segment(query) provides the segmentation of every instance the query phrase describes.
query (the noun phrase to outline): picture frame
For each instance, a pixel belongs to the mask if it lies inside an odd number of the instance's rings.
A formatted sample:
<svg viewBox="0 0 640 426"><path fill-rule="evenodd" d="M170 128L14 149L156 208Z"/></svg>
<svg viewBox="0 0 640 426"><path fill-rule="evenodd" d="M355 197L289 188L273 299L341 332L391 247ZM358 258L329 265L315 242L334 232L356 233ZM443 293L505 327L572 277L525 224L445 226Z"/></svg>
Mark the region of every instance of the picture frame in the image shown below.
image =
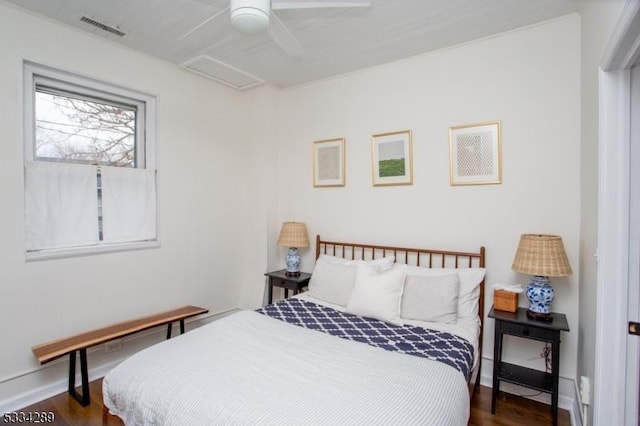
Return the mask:
<svg viewBox="0 0 640 426"><path fill-rule="evenodd" d="M449 127L450 169L450 185L475 185L502 184L501 143L501 125L499 121Z"/></svg>
<svg viewBox="0 0 640 426"><path fill-rule="evenodd" d="M411 185L413 181L412 146L412 134L411 130L405 130L403 131L391 132L372 135L372 174L373 186L407 185Z"/></svg>
<svg viewBox="0 0 640 426"><path fill-rule="evenodd" d="M336 138L317 141L313 142L313 187L340 187L345 186L345 145L346 143L344 138Z"/></svg>

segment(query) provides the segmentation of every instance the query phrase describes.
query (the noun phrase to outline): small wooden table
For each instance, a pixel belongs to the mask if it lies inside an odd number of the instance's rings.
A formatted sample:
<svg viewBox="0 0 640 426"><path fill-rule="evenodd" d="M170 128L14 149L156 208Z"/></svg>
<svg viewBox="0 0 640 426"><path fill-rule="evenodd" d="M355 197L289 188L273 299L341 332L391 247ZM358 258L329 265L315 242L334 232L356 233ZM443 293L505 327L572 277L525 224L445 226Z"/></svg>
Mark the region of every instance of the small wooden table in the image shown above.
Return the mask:
<svg viewBox="0 0 640 426"><path fill-rule="evenodd" d="M311 276L309 273L301 272L299 276L290 276L286 275L286 269L266 273L265 276L269 277L269 284L268 303L271 304L273 299L272 296L274 286L284 288L285 298L288 298L288 291L293 289L294 295L299 293L304 288L308 286Z"/></svg>
<svg viewBox="0 0 640 426"><path fill-rule="evenodd" d="M32 347L32 351L40 363L44 364L67 354L70 354L69 373L69 383L68 392L83 406L90 405L90 400L87 361L86 349L90 347L160 325L167 325L167 339L171 338L172 323L179 321L181 333L184 333L184 319L206 313L208 309L192 306L185 306L181 308L119 323L71 336L52 341ZM82 390L82 394L78 393L75 388L76 358L76 350L80 355Z"/></svg>
<svg viewBox="0 0 640 426"><path fill-rule="evenodd" d="M497 395L499 391L500 380L516 384L551 394L553 425L557 426L558 404L560 348L560 337L561 331L569 331L566 315L559 313L552 313L553 320L548 322L534 320L527 317L525 308L520 308L514 313L497 310L492 307L487 317L495 319L494 363L493 372L493 383L491 413L495 413ZM552 364L550 373L502 362L502 348L503 338L505 334L523 338L536 340L550 343L552 348L551 357Z"/></svg>

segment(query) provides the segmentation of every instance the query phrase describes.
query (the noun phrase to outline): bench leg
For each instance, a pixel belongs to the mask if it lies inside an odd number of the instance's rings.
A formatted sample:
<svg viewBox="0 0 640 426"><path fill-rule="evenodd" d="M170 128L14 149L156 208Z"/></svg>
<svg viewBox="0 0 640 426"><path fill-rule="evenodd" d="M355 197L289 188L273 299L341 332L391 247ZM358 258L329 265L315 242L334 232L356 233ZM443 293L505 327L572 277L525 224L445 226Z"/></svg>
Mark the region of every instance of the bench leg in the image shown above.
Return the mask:
<svg viewBox="0 0 640 426"><path fill-rule="evenodd" d="M86 348L77 350L80 354L80 363L82 386L82 394L78 393L75 388L76 362L76 352L74 351L69 354L70 358L69 375L69 386L68 391L70 395L74 397L82 406L86 406L90 404L90 396L88 375L87 360Z"/></svg>
<svg viewBox="0 0 640 426"><path fill-rule="evenodd" d="M171 339L171 330L173 326L173 324L171 321L168 325L167 323L167 340ZM180 334L184 334L184 320L180 320Z"/></svg>
<svg viewBox="0 0 640 426"><path fill-rule="evenodd" d="M168 323L167 334L167 339L170 339L172 334L172 323ZM180 325L180 333L183 334L184 334L185 330L184 320L181 320L179 321Z"/></svg>

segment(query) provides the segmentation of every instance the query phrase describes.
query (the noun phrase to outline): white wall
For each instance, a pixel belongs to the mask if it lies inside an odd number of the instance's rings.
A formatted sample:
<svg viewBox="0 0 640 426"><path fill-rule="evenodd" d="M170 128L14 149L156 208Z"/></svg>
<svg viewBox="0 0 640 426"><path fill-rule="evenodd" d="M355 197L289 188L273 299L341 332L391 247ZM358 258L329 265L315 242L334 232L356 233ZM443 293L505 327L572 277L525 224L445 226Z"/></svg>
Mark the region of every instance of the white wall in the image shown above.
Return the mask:
<svg viewBox="0 0 640 426"><path fill-rule="evenodd" d="M0 213L0 322L3 326L0 360L0 412L21 395L45 385L64 391L66 359L41 368L30 350L36 344L106 324L188 304L204 306L214 313L236 308L240 289L237 280L245 274L245 260L238 255L246 241L247 198L237 196L247 192L249 178L245 172L249 149L243 124L243 96L237 92L183 71L172 65L104 40L39 18L0 2L0 110L0 195L2 202ZM157 150L159 219L161 248L157 249L26 263L24 255L23 195L22 86L22 63L25 59L140 90L157 96ZM93 370L113 360L98 350L89 354L89 365ZM162 330L153 339L162 339Z"/></svg>
<svg viewBox="0 0 640 426"><path fill-rule="evenodd" d="M337 78L285 90L279 92L278 151L278 197L273 202L280 220L271 226L278 227L283 220L306 221L311 238L317 234L335 240L476 251L483 244L487 250L487 287L497 282L527 282L529 278L510 271L520 234L529 232L561 234L574 272L571 277L552 280L557 292L553 310L566 313L572 331L563 337L560 375L573 381L576 371L578 328L580 197L580 17L575 14L524 29ZM502 122L503 183L499 185L453 187L449 185L448 127L493 120ZM410 186L372 187L370 135L407 129L413 130L414 183ZM346 186L342 188L312 188L312 141L337 137L346 137ZM506 337L505 359L544 370L544 361L538 357L543 344ZM492 359L493 321L489 320L485 329L484 358ZM284 250L276 246L272 236L270 250L278 256L270 256L271 267L281 267ZM312 270L314 247L304 251L302 270ZM492 291L487 292L487 311L492 303ZM523 296L519 305L527 306Z"/></svg>
<svg viewBox="0 0 640 426"><path fill-rule="evenodd" d="M272 241L276 241L279 230L277 214L278 195L279 191L277 184L278 171L276 167L278 153L275 148L278 135L278 116L277 89L263 86L245 93L244 125L249 133L247 140L249 144L247 175L250 182L245 196L250 207L246 224L248 230L244 253L245 271L242 289L238 304L240 308L254 309L266 303L266 280L263 274L268 270L269 257L274 255L268 251ZM275 295L281 289L274 289Z"/></svg>

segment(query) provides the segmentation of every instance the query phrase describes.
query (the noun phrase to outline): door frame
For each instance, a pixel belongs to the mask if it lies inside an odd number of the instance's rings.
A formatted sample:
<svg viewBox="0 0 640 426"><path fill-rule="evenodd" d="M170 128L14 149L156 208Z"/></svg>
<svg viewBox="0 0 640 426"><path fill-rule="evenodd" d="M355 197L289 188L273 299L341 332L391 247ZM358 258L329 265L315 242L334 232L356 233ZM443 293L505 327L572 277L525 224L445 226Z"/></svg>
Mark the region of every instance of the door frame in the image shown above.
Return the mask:
<svg viewBox="0 0 640 426"><path fill-rule="evenodd" d="M600 102L598 217L598 258L594 400L594 424L637 424L638 403L636 391L630 395L637 381L637 375L628 380L627 361L631 361L627 346L628 338L627 331L629 286L629 244L630 192L631 100L631 69L640 55L640 2L627 2L621 16L621 20L605 52L599 72Z"/></svg>

